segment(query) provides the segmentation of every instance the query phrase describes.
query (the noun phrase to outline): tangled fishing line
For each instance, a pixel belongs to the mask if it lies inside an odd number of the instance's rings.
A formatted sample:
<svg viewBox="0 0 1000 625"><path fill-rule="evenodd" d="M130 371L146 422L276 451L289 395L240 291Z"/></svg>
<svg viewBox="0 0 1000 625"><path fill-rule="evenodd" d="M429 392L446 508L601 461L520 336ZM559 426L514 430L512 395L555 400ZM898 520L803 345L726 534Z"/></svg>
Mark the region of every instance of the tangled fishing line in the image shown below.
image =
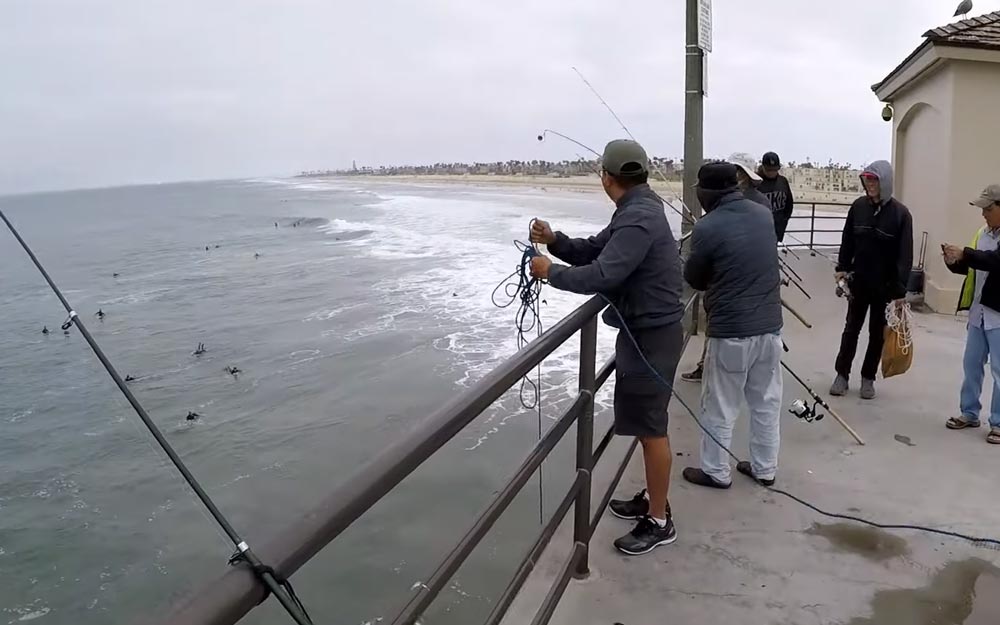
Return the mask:
<svg viewBox="0 0 1000 625"><path fill-rule="evenodd" d="M516 304L515 319L517 350L523 349L531 340L531 335L540 336L543 330L540 312L542 282L530 276L530 260L541 253L533 246L515 239L514 246L522 254L518 267L495 288L491 296L494 305L500 308L508 308ZM522 379L519 395L522 405L529 410L536 409L540 400L540 372L537 380L533 380L526 374Z"/></svg>

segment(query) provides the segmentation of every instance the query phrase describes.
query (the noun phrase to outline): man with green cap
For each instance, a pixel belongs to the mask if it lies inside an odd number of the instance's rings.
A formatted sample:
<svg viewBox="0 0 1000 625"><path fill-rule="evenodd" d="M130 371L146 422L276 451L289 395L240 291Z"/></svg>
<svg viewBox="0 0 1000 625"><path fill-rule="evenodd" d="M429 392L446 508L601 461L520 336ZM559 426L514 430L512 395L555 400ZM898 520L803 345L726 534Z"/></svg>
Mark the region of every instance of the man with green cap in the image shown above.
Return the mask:
<svg viewBox="0 0 1000 625"><path fill-rule="evenodd" d="M617 207L607 228L587 239L572 239L560 232L553 232L548 223L537 219L532 226L531 241L547 245L549 252L571 266L555 265L544 255L532 259L531 272L536 279L547 279L554 288L582 294L601 294L615 305L604 311L603 318L608 325L620 329L616 345L615 430L617 435L637 437L642 445L647 487L630 500L612 500L610 508L617 517L638 521L632 531L615 541L616 548L629 555L640 555L677 540L668 500L669 479L672 459L668 435L668 405L683 344L681 321L683 314L681 264L677 245L665 214L662 199L648 186L649 164L645 150L635 141L617 140L607 144L602 159L601 179L605 191ZM629 335L638 343L638 352Z"/></svg>

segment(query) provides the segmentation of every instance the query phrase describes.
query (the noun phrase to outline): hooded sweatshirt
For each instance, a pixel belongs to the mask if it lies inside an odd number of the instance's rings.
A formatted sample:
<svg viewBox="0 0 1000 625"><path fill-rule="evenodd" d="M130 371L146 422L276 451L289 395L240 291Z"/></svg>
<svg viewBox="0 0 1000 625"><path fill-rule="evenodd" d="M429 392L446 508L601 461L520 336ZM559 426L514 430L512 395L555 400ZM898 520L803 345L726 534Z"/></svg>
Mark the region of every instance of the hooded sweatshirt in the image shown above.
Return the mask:
<svg viewBox="0 0 1000 625"><path fill-rule="evenodd" d="M763 180L756 189L769 199L766 205L771 209L774 223L775 232L778 242L782 241L794 208L794 200L788 180L783 176L779 175L772 180L763 175Z"/></svg>
<svg viewBox="0 0 1000 625"><path fill-rule="evenodd" d="M873 174L878 177L880 184L880 196L876 202L865 195L854 202L850 208L845 223L836 271L853 273L852 290L883 299L899 299L905 297L907 284L912 267L913 251L912 218L908 208L893 197L893 171L888 161L876 161L864 169L864 174Z"/></svg>

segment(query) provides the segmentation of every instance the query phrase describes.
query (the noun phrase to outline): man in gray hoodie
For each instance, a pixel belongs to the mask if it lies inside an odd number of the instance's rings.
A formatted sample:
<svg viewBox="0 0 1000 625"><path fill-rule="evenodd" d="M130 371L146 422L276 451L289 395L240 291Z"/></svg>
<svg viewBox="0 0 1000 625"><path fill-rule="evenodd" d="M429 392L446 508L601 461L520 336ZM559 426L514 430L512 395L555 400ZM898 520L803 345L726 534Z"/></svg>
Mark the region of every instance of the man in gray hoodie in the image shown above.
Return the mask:
<svg viewBox="0 0 1000 625"><path fill-rule="evenodd" d="M850 375L865 317L869 318L869 342L861 369L861 398L868 400L875 399L874 383L883 350L886 307L890 301L900 305L905 299L913 257L912 217L907 207L893 197L893 173L890 163L884 160L872 162L861 174L865 194L853 203L846 218L835 276L835 282L848 281L850 294L846 320L839 352L835 363L836 377L830 391L830 395L841 396L848 391Z"/></svg>
<svg viewBox="0 0 1000 625"><path fill-rule="evenodd" d="M782 315L780 295L780 271L776 248L777 242L770 210L761 204L745 199L738 186L736 165L715 161L705 165L699 170L697 194L706 214L693 228L690 254L684 269L684 277L695 290L706 291L705 306L708 313L707 346L703 384L701 422L711 436L703 435L701 446L701 468L688 468L683 471L684 479L697 485L725 489L731 486L731 470L728 453L719 445L730 447L733 428L744 398L750 407L750 462L739 462L736 470L766 485L774 484L780 443L779 427L783 382L780 368Z"/></svg>

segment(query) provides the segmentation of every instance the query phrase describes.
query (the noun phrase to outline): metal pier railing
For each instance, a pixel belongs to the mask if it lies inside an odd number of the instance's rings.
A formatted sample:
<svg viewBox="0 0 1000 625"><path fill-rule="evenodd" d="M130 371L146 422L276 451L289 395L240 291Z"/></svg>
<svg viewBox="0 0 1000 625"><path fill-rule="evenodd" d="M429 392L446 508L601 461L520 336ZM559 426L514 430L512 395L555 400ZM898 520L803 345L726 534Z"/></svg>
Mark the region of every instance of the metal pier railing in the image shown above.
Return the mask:
<svg viewBox="0 0 1000 625"><path fill-rule="evenodd" d="M594 396L614 372L614 357L596 369L597 320L605 304L595 296L467 390L453 398L403 439L395 442L341 484L328 497L257 550L263 560L272 565L279 578L291 576L512 387L566 341L580 332L578 392L575 399L526 457L523 462L426 580L387 624L400 625L415 623L442 590L575 422L576 426L576 478L524 556L512 580L499 596L486 624L495 625L500 622L570 508L574 508L572 551L532 623L538 625L547 624L572 576L587 576L590 540L636 446L634 441L617 470L614 479L595 507L592 502L591 479L594 466L600 461L614 435L610 428L594 447ZM163 622L173 625L232 625L246 615L266 597L265 589L249 569L238 566L230 569L184 603ZM689 318L695 296L688 299L684 315ZM685 346L691 333L685 332Z"/></svg>

